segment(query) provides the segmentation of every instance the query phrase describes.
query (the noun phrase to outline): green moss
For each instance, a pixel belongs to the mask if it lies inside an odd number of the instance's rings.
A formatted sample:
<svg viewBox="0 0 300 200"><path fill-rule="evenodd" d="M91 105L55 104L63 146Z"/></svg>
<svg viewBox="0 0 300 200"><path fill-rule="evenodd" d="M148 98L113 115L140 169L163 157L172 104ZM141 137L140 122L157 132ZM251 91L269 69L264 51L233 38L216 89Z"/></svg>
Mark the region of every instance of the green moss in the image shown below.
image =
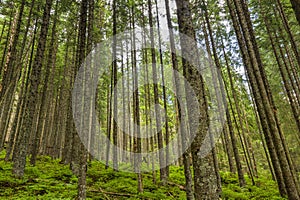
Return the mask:
<svg viewBox="0 0 300 200"><path fill-rule="evenodd" d="M0 199L23 199L27 200L36 199L75 199L77 192L77 177L73 175L68 165L61 165L59 160L54 160L48 156L44 157L38 157L36 166L30 166L28 162L23 179L16 179L12 174L12 163L6 163L3 159L6 154L2 152L0 158ZM102 163L93 160L89 165L87 176L87 195L88 199L107 199L108 196L111 199L149 199L158 200L186 199L185 192L176 185L180 185L184 186L185 182L184 175L184 171L182 167L170 166L170 177L169 181L173 183L172 186L161 186L159 180L159 172L156 173L158 183L153 185L152 173L143 173L143 180L144 192L140 195L137 190L137 175L133 173L120 172L116 172L112 169L106 169ZM222 184L222 199L268 199L281 200L276 183L267 176L255 180L256 186L251 186L251 180L246 176L247 185L243 188L239 188L237 175L226 172L221 172ZM114 195L111 193L126 194L125 196L119 195ZM129 165L122 166L123 167L129 168Z"/></svg>
<svg viewBox="0 0 300 200"><path fill-rule="evenodd" d="M238 180L237 176L228 172L221 172L222 186L222 192L223 190L222 197L224 199L255 199L259 200L263 199L272 200L281 200L285 199L280 196L277 186L277 184L267 176L268 177L255 178L255 184L257 185L252 185L252 183L249 177L245 176L246 181L247 185L243 188L239 187Z"/></svg>

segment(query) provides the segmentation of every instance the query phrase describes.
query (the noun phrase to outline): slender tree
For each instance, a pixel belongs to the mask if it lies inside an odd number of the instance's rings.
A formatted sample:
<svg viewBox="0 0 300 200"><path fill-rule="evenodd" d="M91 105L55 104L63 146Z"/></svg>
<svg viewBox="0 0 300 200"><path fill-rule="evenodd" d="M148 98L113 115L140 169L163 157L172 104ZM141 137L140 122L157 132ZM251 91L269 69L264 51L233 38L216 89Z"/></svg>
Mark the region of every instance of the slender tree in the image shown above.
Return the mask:
<svg viewBox="0 0 300 200"><path fill-rule="evenodd" d="M158 80L157 69L157 64L155 48L154 33L154 27L152 9L152 4L151 0L148 0L148 8L149 20L150 32L151 48L152 68L152 76L154 84L153 88L154 90L154 96L156 123L156 129L158 132L157 137L158 135L158 148L161 149L163 148L163 136L161 128L162 125L161 120L161 116L160 111L158 106L159 104ZM165 165L165 152L159 150L160 175L160 178L163 184L166 184L167 178L167 173Z"/></svg>
<svg viewBox="0 0 300 200"><path fill-rule="evenodd" d="M178 114L178 120L180 124L179 126L181 138L182 148L184 151L187 146L187 142L188 134L186 121L186 113L183 108L180 107L183 106L179 104L179 99L182 103L184 99L184 92L183 88L180 83L180 79L177 73L174 73L175 90L177 98L176 105L177 110ZM169 0L165 0L166 13L170 39L170 41L171 57L173 70L176 72L179 71L177 55L176 54L175 40L174 36L173 27L171 19ZM183 159L185 178L186 195L188 200L194 199L193 191L192 186L192 178L190 166L191 165L189 157L190 151L190 149L189 149L183 153Z"/></svg>

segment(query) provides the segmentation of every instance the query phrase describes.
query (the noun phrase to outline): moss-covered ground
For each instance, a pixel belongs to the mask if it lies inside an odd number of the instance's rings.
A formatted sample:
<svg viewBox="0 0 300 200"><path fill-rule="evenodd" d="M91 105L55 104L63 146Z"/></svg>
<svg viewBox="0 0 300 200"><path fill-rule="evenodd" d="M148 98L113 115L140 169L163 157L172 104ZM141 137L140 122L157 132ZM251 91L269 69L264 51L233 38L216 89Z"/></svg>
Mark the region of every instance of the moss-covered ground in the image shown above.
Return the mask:
<svg viewBox="0 0 300 200"><path fill-rule="evenodd" d="M2 152L0 158L0 199L75 199L77 192L77 178L72 173L68 166L60 164L58 160L54 160L49 157L39 157L36 166L27 165L24 178L18 180L11 174L12 164L4 162L4 152ZM120 172L116 172L111 169L106 169L102 163L94 161L89 163L87 183L87 195L88 199L170 199L185 199L185 193L183 189L184 179L183 168L177 167L170 167L170 184L166 186L160 186L159 183L153 185L152 178L152 174L143 174L144 193L138 195L136 175L131 173ZM234 175L226 172L221 172L223 192L222 199L281 199L275 183L268 177L263 177L256 179L256 186L252 185L250 180L246 177L247 181L247 186L243 188L238 187L238 178Z"/></svg>

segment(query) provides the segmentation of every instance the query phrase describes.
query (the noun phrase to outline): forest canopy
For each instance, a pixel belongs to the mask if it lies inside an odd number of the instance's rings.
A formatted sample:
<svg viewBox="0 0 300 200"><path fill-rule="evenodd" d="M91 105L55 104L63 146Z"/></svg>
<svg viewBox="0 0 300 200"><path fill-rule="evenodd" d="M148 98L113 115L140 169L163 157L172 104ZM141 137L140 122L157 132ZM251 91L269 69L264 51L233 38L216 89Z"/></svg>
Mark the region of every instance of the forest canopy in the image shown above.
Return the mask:
<svg viewBox="0 0 300 200"><path fill-rule="evenodd" d="M0 5L0 192L0 198L34 199L38 198L89 199L200 199L283 199L300 200L300 0L294 0L224 0L220 1L196 0L85 0L78 1L64 0L1 0Z"/></svg>

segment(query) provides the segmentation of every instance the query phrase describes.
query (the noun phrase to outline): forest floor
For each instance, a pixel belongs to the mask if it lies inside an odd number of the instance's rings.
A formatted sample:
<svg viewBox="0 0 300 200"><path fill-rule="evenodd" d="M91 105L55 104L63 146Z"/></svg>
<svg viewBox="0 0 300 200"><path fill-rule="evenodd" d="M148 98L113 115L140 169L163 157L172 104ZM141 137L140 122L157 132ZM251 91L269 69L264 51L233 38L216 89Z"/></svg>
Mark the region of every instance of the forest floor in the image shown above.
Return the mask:
<svg viewBox="0 0 300 200"><path fill-rule="evenodd" d="M77 192L77 178L72 173L68 165L63 165L58 162L61 160L54 160L49 157L39 157L36 166L27 165L24 178L20 179L15 179L11 172L12 164L4 162L5 151L0 154L0 199L75 199ZM87 195L88 199L108 199L106 200L118 199L185 199L184 184L184 176L183 168L174 166L170 167L170 183L166 186L159 186L159 184L153 184L152 179L152 173L143 174L144 194L138 194L137 189L137 182L135 174L122 172L115 172L111 169L106 169L101 162L93 161L89 164L87 182ZM236 176L227 172L221 172L222 182L222 191L223 189L222 199L281 199L275 183L267 177L263 177L256 179L256 186L251 185L251 181L246 176L247 184L243 189L238 186L238 180Z"/></svg>

